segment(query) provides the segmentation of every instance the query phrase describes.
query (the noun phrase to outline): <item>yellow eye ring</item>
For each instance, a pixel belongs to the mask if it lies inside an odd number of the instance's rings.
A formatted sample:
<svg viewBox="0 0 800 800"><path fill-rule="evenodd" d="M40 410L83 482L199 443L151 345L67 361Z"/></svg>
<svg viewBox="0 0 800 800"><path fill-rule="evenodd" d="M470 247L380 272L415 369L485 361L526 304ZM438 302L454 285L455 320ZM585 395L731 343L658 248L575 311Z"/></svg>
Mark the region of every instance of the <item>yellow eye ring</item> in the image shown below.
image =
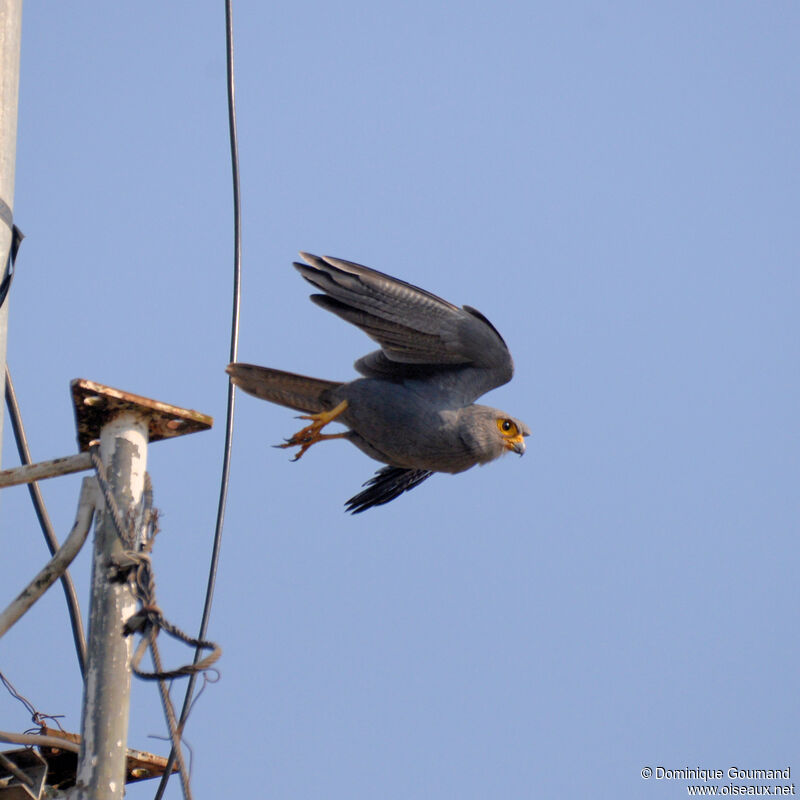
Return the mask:
<svg viewBox="0 0 800 800"><path fill-rule="evenodd" d="M517 436L519 432L516 423L507 418L499 418L497 421L497 425L499 430L504 437L512 438Z"/></svg>

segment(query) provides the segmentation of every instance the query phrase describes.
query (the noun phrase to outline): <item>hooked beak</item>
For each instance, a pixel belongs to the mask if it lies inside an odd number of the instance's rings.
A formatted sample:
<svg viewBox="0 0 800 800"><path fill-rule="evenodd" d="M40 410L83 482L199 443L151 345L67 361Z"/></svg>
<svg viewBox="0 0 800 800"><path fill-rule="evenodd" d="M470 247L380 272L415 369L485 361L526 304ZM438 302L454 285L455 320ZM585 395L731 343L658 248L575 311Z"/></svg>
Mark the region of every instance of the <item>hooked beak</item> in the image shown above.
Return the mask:
<svg viewBox="0 0 800 800"><path fill-rule="evenodd" d="M505 445L509 450L521 456L525 453L526 448L523 436L521 434L513 438L506 440Z"/></svg>

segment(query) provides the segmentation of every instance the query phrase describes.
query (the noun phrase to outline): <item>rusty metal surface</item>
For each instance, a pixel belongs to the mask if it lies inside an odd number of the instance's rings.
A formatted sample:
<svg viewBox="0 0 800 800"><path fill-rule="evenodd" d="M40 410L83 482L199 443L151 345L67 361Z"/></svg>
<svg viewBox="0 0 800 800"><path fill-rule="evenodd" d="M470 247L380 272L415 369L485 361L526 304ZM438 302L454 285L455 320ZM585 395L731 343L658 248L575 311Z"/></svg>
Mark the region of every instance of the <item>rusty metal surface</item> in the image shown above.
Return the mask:
<svg viewBox="0 0 800 800"><path fill-rule="evenodd" d="M3 755L19 770L25 775L30 784L26 786L13 776L9 770L0 764L0 800L37 800L41 797L47 774L47 763L38 753L26 748L9 751L3 751Z"/></svg>
<svg viewBox="0 0 800 800"><path fill-rule="evenodd" d="M59 789L67 789L75 785L78 756L76 752L49 747L40 747L39 752L48 764L47 784ZM130 783L163 776L167 763L167 758L144 751L127 748L126 783ZM42 726L38 732L42 735L58 737L80 745L80 735ZM172 772L178 772L176 764Z"/></svg>
<svg viewBox="0 0 800 800"><path fill-rule="evenodd" d="M119 413L132 411L145 416L148 421L148 437L150 442L210 429L214 418L193 410L185 409L83 379L76 379L71 382L71 387L78 433L78 444L81 451L87 450L90 442L98 437L102 426Z"/></svg>

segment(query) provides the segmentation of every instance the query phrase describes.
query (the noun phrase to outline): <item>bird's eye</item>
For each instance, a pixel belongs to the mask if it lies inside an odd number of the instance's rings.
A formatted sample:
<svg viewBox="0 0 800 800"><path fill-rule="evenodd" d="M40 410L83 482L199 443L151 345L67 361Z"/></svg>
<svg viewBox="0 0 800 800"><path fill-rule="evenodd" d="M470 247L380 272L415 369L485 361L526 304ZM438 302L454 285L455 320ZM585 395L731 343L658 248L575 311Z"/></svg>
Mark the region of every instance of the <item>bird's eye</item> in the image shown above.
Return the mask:
<svg viewBox="0 0 800 800"><path fill-rule="evenodd" d="M513 437L518 434L518 429L516 424L512 420L505 418L496 420L499 429L504 436Z"/></svg>

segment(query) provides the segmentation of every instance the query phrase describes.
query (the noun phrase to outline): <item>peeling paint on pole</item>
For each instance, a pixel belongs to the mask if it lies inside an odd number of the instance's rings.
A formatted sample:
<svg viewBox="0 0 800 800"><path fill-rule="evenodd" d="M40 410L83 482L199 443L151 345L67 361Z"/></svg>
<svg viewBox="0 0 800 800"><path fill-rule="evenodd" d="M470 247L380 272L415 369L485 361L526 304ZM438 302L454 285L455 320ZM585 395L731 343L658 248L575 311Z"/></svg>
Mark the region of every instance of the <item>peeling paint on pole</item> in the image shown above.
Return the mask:
<svg viewBox="0 0 800 800"><path fill-rule="evenodd" d="M98 510L93 559L91 607L89 622L88 656L82 716L82 738L77 777L77 797L89 800L114 800L124 795L131 670L132 640L123 636L123 625L136 610L136 601L129 581L116 577L110 563L112 558L121 554L126 549L118 535L111 515L103 508ZM139 512L145 479L148 432L147 419L135 413L122 413L102 427L100 441L100 454L107 471L108 480L123 519L128 520Z"/></svg>

